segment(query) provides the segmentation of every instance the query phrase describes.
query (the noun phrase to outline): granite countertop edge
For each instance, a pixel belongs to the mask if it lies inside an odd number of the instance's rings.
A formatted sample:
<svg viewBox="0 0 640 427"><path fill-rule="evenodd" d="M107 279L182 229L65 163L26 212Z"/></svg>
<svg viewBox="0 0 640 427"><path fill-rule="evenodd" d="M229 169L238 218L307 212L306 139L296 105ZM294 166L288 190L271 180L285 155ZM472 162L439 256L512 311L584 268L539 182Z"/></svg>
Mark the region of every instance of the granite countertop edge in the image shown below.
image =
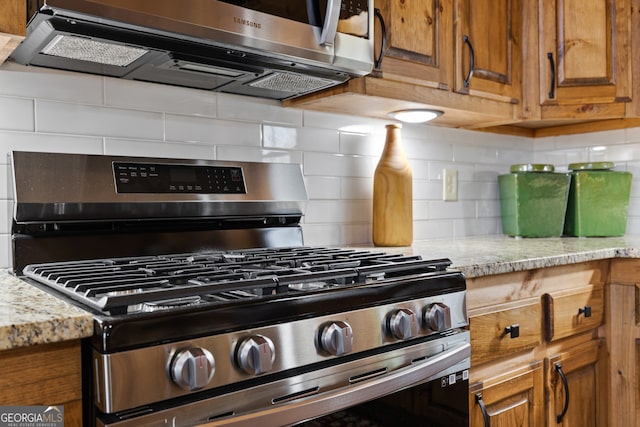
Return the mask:
<svg viewBox="0 0 640 427"><path fill-rule="evenodd" d="M364 246L358 247L365 250L378 250L390 253L401 253L407 255L418 255L425 259L449 258L452 262L451 269L459 270L468 278L507 273L614 258L640 258L640 237L629 236L612 238L560 238L520 239L503 236L485 236L456 239L420 240L407 247L391 248ZM7 270L0 270L0 350L6 350L34 345L52 343L89 337L93 334L93 315L17 277Z"/></svg>

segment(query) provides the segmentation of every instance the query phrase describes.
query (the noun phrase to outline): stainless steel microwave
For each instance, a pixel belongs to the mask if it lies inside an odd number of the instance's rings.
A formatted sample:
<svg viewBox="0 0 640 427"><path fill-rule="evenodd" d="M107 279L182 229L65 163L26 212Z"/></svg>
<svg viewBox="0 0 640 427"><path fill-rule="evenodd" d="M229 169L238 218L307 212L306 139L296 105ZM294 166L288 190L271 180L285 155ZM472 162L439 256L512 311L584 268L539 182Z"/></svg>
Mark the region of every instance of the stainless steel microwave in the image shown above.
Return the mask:
<svg viewBox="0 0 640 427"><path fill-rule="evenodd" d="M57 68L123 78L279 99L291 98L342 83L352 77L369 74L373 65L373 0L191 0L185 1L165 0L143 1L117 0L49 0L29 22L26 37L11 56L21 64Z"/></svg>

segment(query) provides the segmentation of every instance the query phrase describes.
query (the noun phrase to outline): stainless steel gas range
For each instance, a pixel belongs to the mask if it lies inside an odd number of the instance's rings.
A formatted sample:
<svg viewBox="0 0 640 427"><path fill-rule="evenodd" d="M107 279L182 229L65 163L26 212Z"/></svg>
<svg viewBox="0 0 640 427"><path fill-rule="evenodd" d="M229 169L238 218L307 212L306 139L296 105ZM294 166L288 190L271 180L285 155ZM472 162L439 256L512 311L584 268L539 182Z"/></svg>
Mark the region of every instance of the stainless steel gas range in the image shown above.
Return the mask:
<svg viewBox="0 0 640 427"><path fill-rule="evenodd" d="M429 260L376 250L305 247L300 226L307 195L299 165L16 152L12 154L15 200L12 238L15 274L94 313L94 335L83 342L84 424L102 426L219 426L344 425L353 418L383 425L414 422L431 426L468 425L468 374L470 353L465 280L461 273L451 270L448 259Z"/></svg>

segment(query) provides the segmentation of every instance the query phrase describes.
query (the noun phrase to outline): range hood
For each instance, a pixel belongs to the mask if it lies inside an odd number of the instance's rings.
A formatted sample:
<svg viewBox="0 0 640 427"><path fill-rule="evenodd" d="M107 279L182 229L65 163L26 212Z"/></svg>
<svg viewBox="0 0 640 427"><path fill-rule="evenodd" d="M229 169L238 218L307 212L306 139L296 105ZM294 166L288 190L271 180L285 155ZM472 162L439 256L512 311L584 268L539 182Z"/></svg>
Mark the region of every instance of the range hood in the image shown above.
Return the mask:
<svg viewBox="0 0 640 427"><path fill-rule="evenodd" d="M221 0L192 0L186 1L164 0L142 1L118 0L48 0L29 22L26 37L10 56L18 63L97 74L107 76L282 100L310 93L343 83L352 77L366 75L371 71L373 62L372 0L368 2L363 13L360 2L325 0L307 0L305 8L315 1L323 4L318 26L257 10L249 4L271 3ZM345 13L355 14L347 8L358 2L358 14L365 19L364 31L359 34L342 30L336 25ZM297 8L306 3L301 0L290 0L291 7ZM271 2L273 8L283 7L281 2ZM312 8L317 12L321 10L317 5Z"/></svg>

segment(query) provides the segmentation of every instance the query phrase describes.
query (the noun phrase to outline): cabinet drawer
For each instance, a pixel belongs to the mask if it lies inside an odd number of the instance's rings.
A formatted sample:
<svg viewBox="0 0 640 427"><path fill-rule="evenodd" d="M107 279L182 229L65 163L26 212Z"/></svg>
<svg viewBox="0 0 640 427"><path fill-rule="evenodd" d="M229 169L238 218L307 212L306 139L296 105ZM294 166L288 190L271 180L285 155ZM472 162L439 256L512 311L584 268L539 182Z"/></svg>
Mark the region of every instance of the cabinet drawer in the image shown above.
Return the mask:
<svg viewBox="0 0 640 427"><path fill-rule="evenodd" d="M532 298L513 303L497 305L489 308L472 310L469 314L470 318L471 344L472 348L471 361L472 365L483 363L517 352L533 348L541 342L542 332L541 307L539 298Z"/></svg>
<svg viewBox="0 0 640 427"><path fill-rule="evenodd" d="M560 339L596 328L603 322L604 290L603 285L588 285L582 287L563 291L545 294L543 300L545 311L545 338L549 341Z"/></svg>

